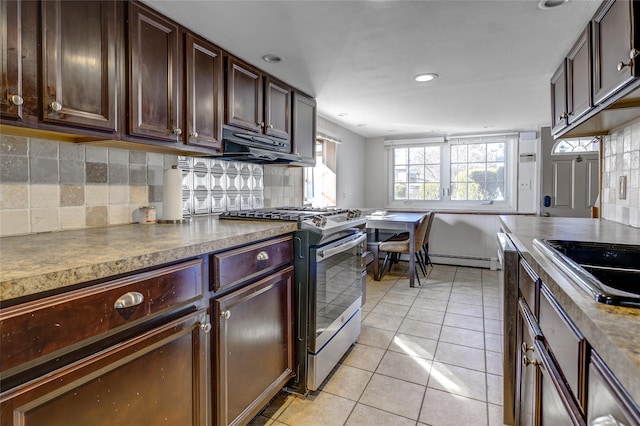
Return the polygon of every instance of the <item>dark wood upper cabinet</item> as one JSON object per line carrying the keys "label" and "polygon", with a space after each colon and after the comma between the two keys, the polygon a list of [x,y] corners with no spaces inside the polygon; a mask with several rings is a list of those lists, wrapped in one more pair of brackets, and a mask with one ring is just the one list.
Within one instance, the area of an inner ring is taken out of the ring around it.
{"label": "dark wood upper cabinet", "polygon": [[551,132],[555,133],[567,126],[567,120],[568,114],[567,110],[566,75],[566,59],[561,64],[551,78],[550,86],[551,88]]}
{"label": "dark wood upper cabinet", "polygon": [[591,50],[591,23],[589,23],[567,56],[566,64],[567,82],[567,107],[568,115],[567,119],[569,124],[573,123],[589,110],[593,106],[591,91],[592,91],[591,72],[592,61]]}
{"label": "dark wood upper cabinet", "polygon": [[2,91],[0,101],[0,115],[4,118],[21,119],[23,115],[23,110],[24,96],[22,82],[22,34],[21,30],[22,10],[23,2],[14,0],[0,0],[0,23],[2,30],[1,34],[3,47],[3,53],[1,56],[1,83]]}
{"label": "dark wood upper cabinet", "polygon": [[224,83],[222,51],[215,46],[190,34],[186,34],[185,38],[186,64],[185,72],[186,76],[186,135],[185,144],[213,148],[220,151],[221,145],[221,137],[223,114],[223,101]]}
{"label": "dark wood upper cabinet", "polygon": [[292,138],[293,145],[292,150],[293,153],[301,156],[303,160],[315,164],[316,125],[317,116],[316,111],[316,100],[294,91],[293,96],[293,112],[292,119],[293,123]]}
{"label": "dark wood upper cabinet", "polygon": [[180,90],[182,82],[181,72],[182,70],[179,43],[179,28],[176,24],[137,3],[129,3],[128,43],[129,75],[128,100],[128,131],[130,135],[176,143],[182,142],[181,105],[182,101]]}
{"label": "dark wood upper cabinet", "polygon": [[593,21],[593,48],[594,52],[593,59],[594,63],[593,70],[593,100],[596,105],[609,97],[638,75],[638,69],[635,58],[638,53],[635,49],[640,47],[640,32],[635,29],[634,23],[640,22],[638,8],[633,1],[623,0],[607,0],[596,14]]}
{"label": "dark wood upper cabinet", "polygon": [[288,140],[291,138],[291,88],[267,76],[265,78],[265,127],[264,132],[269,135]]}
{"label": "dark wood upper cabinet", "polygon": [[262,133],[264,127],[263,102],[263,86],[262,73],[257,69],[230,56],[227,58],[226,113],[226,124],[228,124],[249,130]]}
{"label": "dark wood upper cabinet", "polygon": [[42,118],[44,122],[59,123],[115,131],[117,110],[116,99],[117,80],[116,65],[116,1],[43,1],[42,6],[42,93],[41,98]]}

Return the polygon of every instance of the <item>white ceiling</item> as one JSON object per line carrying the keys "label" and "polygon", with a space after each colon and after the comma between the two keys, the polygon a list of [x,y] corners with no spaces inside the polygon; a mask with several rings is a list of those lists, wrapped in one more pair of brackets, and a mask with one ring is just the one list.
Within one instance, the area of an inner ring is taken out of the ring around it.
{"label": "white ceiling", "polygon": [[[379,0],[371,1],[237,1],[144,0],[147,4],[235,55],[316,98],[320,115],[364,137],[380,137],[394,135],[481,133],[531,129],[550,124],[549,79],[599,5],[600,1],[572,0],[560,7],[546,10],[538,8],[538,0],[456,0],[422,1]],[[438,73],[440,77],[431,83],[415,83],[413,76],[426,72]],[[285,58],[281,64],[268,64],[260,58],[269,52]]]}

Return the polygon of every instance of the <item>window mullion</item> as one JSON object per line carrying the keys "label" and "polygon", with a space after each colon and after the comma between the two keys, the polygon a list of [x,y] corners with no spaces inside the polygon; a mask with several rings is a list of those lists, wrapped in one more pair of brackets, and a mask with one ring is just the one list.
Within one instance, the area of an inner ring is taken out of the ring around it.
{"label": "window mullion", "polygon": [[450,192],[451,184],[451,165],[450,144],[443,144],[441,151],[441,186],[440,193],[442,197],[441,200],[444,201],[450,201],[451,197],[451,190]]}

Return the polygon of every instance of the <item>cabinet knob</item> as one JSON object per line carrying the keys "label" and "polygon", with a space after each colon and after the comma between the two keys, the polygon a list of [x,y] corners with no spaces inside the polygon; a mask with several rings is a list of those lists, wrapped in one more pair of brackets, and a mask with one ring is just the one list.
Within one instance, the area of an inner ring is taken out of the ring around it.
{"label": "cabinet knob", "polygon": [[59,112],[63,109],[62,104],[56,101],[55,101],[50,104],[51,111],[52,110],[56,112]]}
{"label": "cabinet knob", "polygon": [[259,127],[263,128],[265,127],[265,123],[263,122],[259,122],[261,123],[257,123]]}
{"label": "cabinet knob", "polygon": [[630,60],[630,61],[626,63],[621,61],[621,62],[618,63],[617,68],[618,71],[622,71],[625,67],[631,67],[633,63],[633,60]]}
{"label": "cabinet knob", "polygon": [[194,131],[195,132],[191,132],[190,135],[190,136],[194,138],[198,138],[198,133]]}
{"label": "cabinet knob", "polygon": [[232,313],[228,310],[226,310],[221,312],[221,317],[227,320],[230,318],[231,314]]}
{"label": "cabinet knob", "polygon": [[138,292],[128,292],[118,298],[114,304],[114,309],[120,309],[127,308],[139,305],[144,301],[144,295]]}
{"label": "cabinet knob", "polygon": [[521,349],[523,354],[525,354],[529,351],[534,352],[535,350],[533,346],[528,346],[526,342],[522,342]]}
{"label": "cabinet knob", "polygon": [[22,105],[24,101],[22,97],[19,95],[13,94],[15,95],[9,95],[8,98],[9,102],[14,105],[17,106],[18,106]]}
{"label": "cabinet knob", "polygon": [[201,324],[200,327],[203,332],[207,334],[211,331],[212,327],[213,326],[209,323],[203,323],[205,324]]}
{"label": "cabinet knob", "polygon": [[181,135],[182,134],[182,130],[179,128],[174,128],[172,133],[177,136]]}
{"label": "cabinet knob", "polygon": [[271,124],[270,123],[268,127],[270,128],[268,129],[272,129],[275,127]]}
{"label": "cabinet knob", "polygon": [[524,367],[526,367],[530,365],[533,365],[537,367],[541,365],[541,364],[539,361],[535,360],[531,360],[525,355],[523,355],[522,359],[522,363]]}
{"label": "cabinet knob", "polygon": [[256,259],[258,261],[262,261],[269,260],[269,254],[265,251],[261,251],[257,254]]}
{"label": "cabinet knob", "polygon": [[568,118],[568,114],[569,113],[565,112],[557,118],[559,119],[557,120],[562,120]]}

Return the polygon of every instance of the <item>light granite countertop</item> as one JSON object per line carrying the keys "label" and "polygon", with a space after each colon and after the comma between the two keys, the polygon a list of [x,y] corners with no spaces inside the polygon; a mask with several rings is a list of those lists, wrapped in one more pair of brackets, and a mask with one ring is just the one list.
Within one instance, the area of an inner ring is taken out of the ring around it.
{"label": "light granite countertop", "polygon": [[213,216],[195,218],[183,224],[153,224],[145,225],[135,224],[0,238],[0,302],[61,288],[176,261],[293,232],[298,228],[294,222],[280,222],[220,220]]}
{"label": "light granite countertop", "polygon": [[585,241],[597,241],[628,244],[640,244],[640,229],[600,219],[555,218],[520,216],[501,216],[501,222],[505,231],[515,236],[515,242],[525,258],[547,286],[593,348],[602,358],[636,402],[640,404],[640,309],[635,308],[611,306],[596,302],[594,298],[567,277],[540,251],[532,244],[535,238],[546,238]]}

